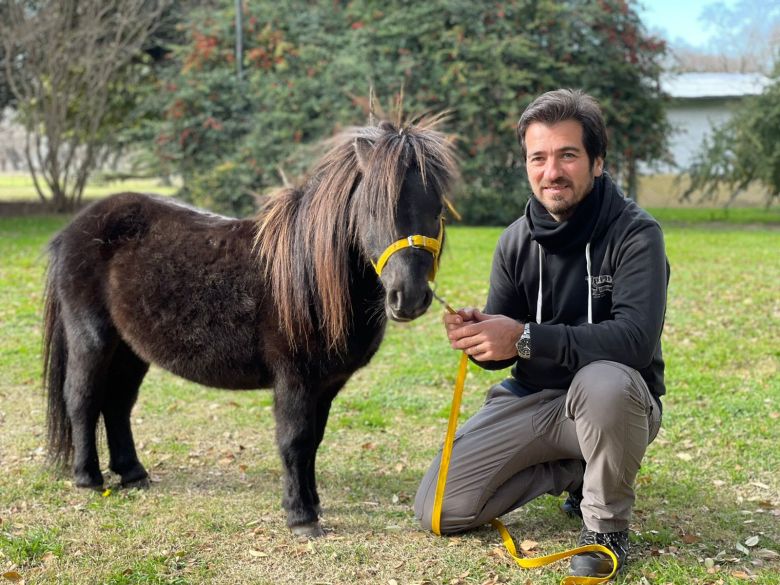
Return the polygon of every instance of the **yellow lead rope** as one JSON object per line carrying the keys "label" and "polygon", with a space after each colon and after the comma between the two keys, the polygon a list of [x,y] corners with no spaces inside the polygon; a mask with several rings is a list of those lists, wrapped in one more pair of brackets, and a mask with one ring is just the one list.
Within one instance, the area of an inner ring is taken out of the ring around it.
{"label": "yellow lead rope", "polygon": [[448,427],[440,463],[432,515],[432,529],[435,534],[440,536],[440,524],[442,503],[445,490],[455,432],[460,409],[462,394],[468,366],[468,355],[463,351],[460,360],[449,418]]}
{"label": "yellow lead rope", "polygon": [[[519,566],[526,569],[541,567],[560,560],[585,552],[598,552],[606,554],[613,560],[613,571],[606,577],[569,576],[562,578],[561,585],[596,585],[610,580],[617,573],[618,563],[616,555],[608,548],[598,544],[582,546],[558,553],[539,557],[522,557],[518,556],[513,540],[507,529],[497,518],[490,522],[499,532],[503,540],[504,545],[510,555]],[[441,535],[440,528],[441,512],[454,439],[468,365],[468,357],[464,351],[460,359],[453,395],[447,431],[443,448],[439,470],[431,521],[432,525],[432,531],[437,535]],[[444,307],[451,313],[456,313],[446,302]]]}

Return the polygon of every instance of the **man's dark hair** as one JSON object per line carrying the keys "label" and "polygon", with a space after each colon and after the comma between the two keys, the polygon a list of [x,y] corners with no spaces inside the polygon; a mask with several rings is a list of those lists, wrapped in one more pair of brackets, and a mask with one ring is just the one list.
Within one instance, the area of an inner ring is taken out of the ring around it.
{"label": "man's dark hair", "polygon": [[546,125],[551,125],[568,120],[576,120],[581,124],[583,131],[583,142],[592,168],[596,157],[606,158],[607,142],[607,133],[600,106],[594,98],[580,90],[561,89],[545,93],[537,98],[526,108],[517,124],[517,135],[524,160],[528,156],[525,141],[525,135],[528,128],[533,122],[540,122]]}

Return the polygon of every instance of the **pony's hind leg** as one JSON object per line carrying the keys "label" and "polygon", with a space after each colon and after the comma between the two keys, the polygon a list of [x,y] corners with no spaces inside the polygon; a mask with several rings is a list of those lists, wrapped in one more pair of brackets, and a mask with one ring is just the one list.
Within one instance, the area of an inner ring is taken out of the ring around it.
{"label": "pony's hind leg", "polygon": [[74,482],[77,487],[100,489],[103,485],[104,479],[100,469],[96,440],[96,428],[101,409],[105,372],[106,348],[87,347],[83,342],[70,343],[68,348],[67,367],[64,384],[64,396],[66,409],[71,428],[73,447],[73,466]]}
{"label": "pony's hind leg", "polygon": [[145,487],[148,483],[148,473],[138,459],[132,434],[130,416],[138,395],[139,388],[148,369],[149,365],[134,354],[124,342],[120,342],[114,353],[107,375],[102,410],[110,455],[110,469],[121,476],[121,485],[128,487]]}

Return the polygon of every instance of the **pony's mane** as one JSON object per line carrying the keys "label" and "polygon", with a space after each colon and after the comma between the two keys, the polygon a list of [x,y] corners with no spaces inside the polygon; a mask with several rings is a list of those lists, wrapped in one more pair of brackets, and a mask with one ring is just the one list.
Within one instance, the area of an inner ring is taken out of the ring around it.
{"label": "pony's mane", "polygon": [[[329,139],[327,152],[316,164],[308,180],[299,185],[280,189],[270,196],[260,213],[255,244],[279,314],[280,328],[291,344],[306,347],[317,331],[329,350],[344,351],[349,320],[349,252],[356,239],[358,226],[363,225],[372,217],[387,218],[383,225],[394,226],[396,205],[404,178],[411,164],[419,169],[424,184],[443,196],[457,175],[455,148],[451,137],[436,129],[445,117],[445,113],[423,117],[400,125],[384,121],[374,126],[349,128]],[[358,154],[360,143],[373,145],[366,159]],[[362,179],[363,189],[356,190],[355,186]]]}

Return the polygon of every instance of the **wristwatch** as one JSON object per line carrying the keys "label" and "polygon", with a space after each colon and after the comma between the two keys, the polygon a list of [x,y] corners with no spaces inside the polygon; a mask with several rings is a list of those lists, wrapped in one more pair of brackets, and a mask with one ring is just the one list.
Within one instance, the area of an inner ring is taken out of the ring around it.
{"label": "wristwatch", "polygon": [[519,357],[523,359],[530,359],[531,355],[530,336],[530,323],[525,323],[523,332],[521,336],[517,341],[515,345],[517,352]]}

